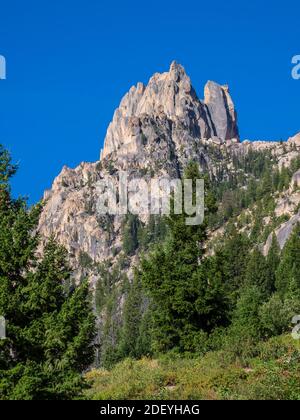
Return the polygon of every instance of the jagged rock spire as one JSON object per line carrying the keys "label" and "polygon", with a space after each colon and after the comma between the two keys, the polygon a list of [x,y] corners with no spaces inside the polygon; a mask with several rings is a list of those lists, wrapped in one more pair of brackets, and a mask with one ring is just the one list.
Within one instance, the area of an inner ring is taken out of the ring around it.
{"label": "jagged rock spire", "polygon": [[226,140],[230,139],[235,138],[239,139],[239,135],[237,123],[237,117],[233,102],[229,93],[229,89],[227,85],[220,86],[220,85],[212,81],[208,81],[205,87],[204,92],[204,103],[207,105],[211,119],[213,123],[215,131],[215,135],[222,140]]}
{"label": "jagged rock spire", "polygon": [[227,87],[209,81],[205,88],[205,101],[199,100],[190,80],[183,67],[175,61],[173,61],[168,72],[162,73],[155,73],[150,79],[146,87],[141,82],[132,87],[122,100],[119,107],[115,112],[113,119],[108,128],[104,144],[103,158],[113,152],[122,149],[120,153],[129,151],[133,153],[138,150],[139,137],[142,131],[141,117],[148,116],[155,119],[166,119],[166,123],[170,122],[177,125],[182,124],[192,137],[200,139],[216,137],[223,141],[233,138],[238,138],[238,132],[235,109]]}

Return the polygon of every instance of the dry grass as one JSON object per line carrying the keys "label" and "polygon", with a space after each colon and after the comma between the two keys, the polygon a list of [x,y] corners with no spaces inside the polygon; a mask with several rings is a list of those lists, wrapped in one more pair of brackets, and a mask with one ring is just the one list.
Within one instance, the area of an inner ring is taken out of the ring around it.
{"label": "dry grass", "polygon": [[136,361],[128,359],[115,366],[111,371],[101,370],[95,370],[87,373],[87,379],[91,386],[86,395],[88,399],[107,400],[122,399],[126,400],[135,399],[181,399],[188,400],[193,399],[202,400],[239,399],[300,399],[300,375],[299,366],[300,358],[299,343],[288,337],[280,337],[264,344],[261,349],[260,356],[252,360],[247,368],[239,363],[228,363],[223,353],[208,353],[205,357],[192,359],[166,356],[154,360],[146,358]]}

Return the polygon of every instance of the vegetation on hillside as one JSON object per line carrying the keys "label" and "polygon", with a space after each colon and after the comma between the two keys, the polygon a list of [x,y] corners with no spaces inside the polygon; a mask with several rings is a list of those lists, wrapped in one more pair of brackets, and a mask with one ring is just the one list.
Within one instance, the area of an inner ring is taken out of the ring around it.
{"label": "vegetation on hillside", "polygon": [[[300,265],[299,261],[300,226],[297,226],[281,252],[274,234],[268,257],[263,255],[260,246],[263,212],[273,212],[272,201],[274,192],[283,183],[285,188],[289,186],[292,172],[300,166],[298,160],[292,161],[292,169],[284,169],[277,174],[269,155],[251,155],[244,163],[257,179],[245,193],[249,199],[244,206],[253,205],[255,220],[249,233],[239,230],[238,217],[242,208],[237,208],[228,220],[222,240],[215,244],[213,255],[207,255],[205,248],[207,241],[207,233],[211,226],[211,221],[223,208],[223,195],[213,182],[207,183],[206,198],[206,221],[200,226],[185,226],[185,215],[172,215],[164,220],[168,234],[160,243],[149,248],[137,268],[133,284],[127,283],[123,315],[119,320],[117,337],[111,350],[112,360],[101,363],[102,369],[112,369],[112,372],[100,371],[93,374],[99,381],[107,384],[107,395],[104,388],[102,394],[114,399],[114,391],[121,399],[123,390],[119,395],[112,381],[119,383],[116,376],[130,364],[143,384],[143,376],[154,363],[159,366],[166,357],[179,365],[187,363],[190,367],[201,365],[204,370],[201,360],[218,359],[218,374],[223,375],[222,361],[225,356],[228,362],[226,374],[238,366],[246,387],[249,379],[244,370],[262,360],[261,348],[268,348],[268,343],[274,343],[275,349],[284,351],[285,347],[281,338],[275,338],[292,330],[292,318],[300,312]],[[152,397],[164,397],[185,398],[186,394],[180,391],[170,395],[166,384],[166,395],[159,386],[157,395],[153,390]],[[227,395],[215,394],[224,397],[250,398],[250,390],[245,390],[245,395],[239,394],[233,387]],[[197,165],[191,163],[185,172],[188,178],[198,178]],[[266,381],[275,376],[271,366],[277,361],[270,358],[262,368],[264,372],[270,365],[270,377],[266,374]],[[235,187],[227,186],[231,191],[245,191],[238,182]],[[282,395],[276,392],[265,397],[278,398]],[[151,398],[150,392],[141,391],[141,396]],[[219,199],[219,208],[215,204],[214,197]],[[151,378],[149,385],[150,389],[155,388]],[[141,361],[127,361],[127,357]],[[160,375],[154,368],[153,375]],[[199,392],[197,398],[205,397]],[[115,389],[110,395],[110,387]],[[132,398],[139,396],[133,392]],[[93,395],[98,397],[94,388]],[[292,373],[291,383],[295,378]],[[236,167],[242,164],[235,162]],[[133,387],[138,386],[134,381]],[[259,389],[258,385],[253,392]],[[262,375],[259,370],[258,377]]]}
{"label": "vegetation on hillside", "polygon": [[111,370],[93,370],[87,374],[87,379],[91,387],[86,393],[86,399],[105,400],[135,400],[140,399],[189,400],[300,400],[300,374],[299,370],[300,354],[299,342],[294,340],[289,336],[280,336],[272,339],[260,345],[255,357],[249,359],[247,365],[237,361],[232,361],[226,352],[209,352],[203,357],[196,356],[193,358],[182,355],[167,354],[156,359],[144,358],[138,360],[126,359],[118,364]]}
{"label": "vegetation on hillside", "polygon": [[[252,152],[244,156],[234,156],[232,172],[220,164],[214,178],[206,176],[205,204],[206,216],[203,225],[186,226],[185,215],[172,214],[168,217],[151,217],[146,225],[137,216],[129,215],[124,219],[122,228],[123,248],[102,264],[97,264],[83,251],[78,261],[88,274],[91,266],[98,274],[93,306],[87,280],[76,287],[72,284],[72,268],[68,265],[66,251],[51,238],[40,253],[41,243],[36,229],[41,206],[28,207],[24,199],[13,199],[10,189],[10,180],[16,170],[7,151],[0,147],[0,314],[7,320],[7,339],[0,341],[0,399],[63,399],[82,398],[87,381],[93,388],[85,393],[85,397],[97,399],[159,398],[184,399],[300,399],[298,362],[300,358],[299,342],[291,338],[292,318],[300,312],[300,225],[296,225],[282,251],[274,234],[268,256],[263,255],[261,246],[282,220],[275,217],[275,196],[289,187],[293,172],[300,167],[300,159],[293,160],[290,168],[278,169],[271,154]],[[208,252],[209,233],[219,226],[223,227],[222,238],[213,243],[213,252]],[[198,165],[192,161],[185,170],[184,177],[195,180],[201,176]],[[101,369],[82,375],[94,363],[95,311],[98,318],[96,365]],[[128,275],[129,263],[138,254],[132,281]],[[270,222],[266,229],[263,222],[268,215]]]}

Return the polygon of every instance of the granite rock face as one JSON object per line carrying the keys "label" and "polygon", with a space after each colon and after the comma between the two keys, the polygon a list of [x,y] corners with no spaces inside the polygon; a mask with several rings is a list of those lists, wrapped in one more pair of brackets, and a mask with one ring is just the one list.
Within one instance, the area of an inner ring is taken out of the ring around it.
{"label": "granite rock face", "polygon": [[300,186],[300,170],[298,170],[293,176],[291,182],[290,187],[291,193],[295,188],[299,188]]}
{"label": "granite rock face", "polygon": [[[222,141],[239,138],[237,124],[237,120],[233,102],[229,94],[228,87],[219,85],[213,82],[208,82],[205,88],[205,97],[204,101],[199,100],[189,78],[181,65],[173,62],[170,67],[169,71],[161,74],[157,73],[151,77],[147,86],[140,83],[130,89],[121,102],[119,108],[115,111],[113,119],[108,128],[102,155],[102,159],[116,151],[125,154],[136,154],[142,149],[143,139],[148,138],[146,131],[147,126],[144,122],[151,119],[172,130],[179,126],[183,127],[188,135],[194,139],[208,139],[216,136]],[[181,139],[177,139],[177,146]]]}
{"label": "granite rock face", "polygon": [[[284,247],[289,238],[297,224],[300,223],[300,212],[297,213],[297,214],[293,216],[286,222],[281,225],[275,232],[280,249],[282,250]],[[272,242],[273,234],[270,234],[266,243],[263,249],[263,254],[267,255],[271,246]]]}
{"label": "granite rock face", "polygon": [[227,85],[221,86],[214,82],[210,81],[205,85],[204,96],[205,94],[204,102],[208,108],[208,112],[213,124],[214,135],[223,140],[229,140],[234,138],[239,139],[239,133],[237,123],[237,115],[234,106],[233,102],[229,94],[229,89]]}

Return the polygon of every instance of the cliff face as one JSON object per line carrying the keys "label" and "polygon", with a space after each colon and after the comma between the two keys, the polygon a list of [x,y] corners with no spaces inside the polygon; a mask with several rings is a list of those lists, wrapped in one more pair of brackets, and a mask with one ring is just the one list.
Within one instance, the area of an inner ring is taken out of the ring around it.
{"label": "cliff face", "polygon": [[237,123],[237,116],[233,102],[230,96],[228,86],[221,86],[214,82],[210,81],[205,85],[204,96],[205,94],[204,102],[207,108],[208,113],[210,116],[213,123],[213,134],[223,140],[229,140],[234,138],[239,139],[239,135]]}
{"label": "cliff face", "polygon": [[117,151],[121,154],[136,154],[143,148],[143,140],[149,138],[149,122],[163,132],[166,131],[171,135],[176,147],[182,144],[182,134],[190,139],[208,139],[216,136],[222,141],[234,138],[239,138],[235,110],[227,87],[209,81],[205,88],[205,97],[204,101],[199,100],[190,80],[182,66],[173,61],[168,72],[152,76],[147,86],[139,83],[136,87],[132,87],[122,100],[119,107],[115,112],[112,122],[109,126],[105,140],[102,159]]}
{"label": "cliff face", "polygon": [[[97,202],[101,193],[98,187],[98,181],[108,176],[114,185],[118,184],[118,170],[126,170],[131,178],[141,176],[148,178],[166,175],[175,178],[180,177],[186,164],[191,160],[197,161],[203,171],[207,171],[214,177],[222,165],[223,178],[228,177],[232,168],[232,157],[247,154],[250,150],[259,151],[268,150],[275,156],[279,166],[288,165],[293,157],[300,153],[300,135],[296,136],[284,144],[273,142],[240,142],[235,108],[227,86],[221,86],[213,82],[208,82],[205,88],[203,101],[198,98],[189,78],[181,65],[173,62],[168,72],[154,75],[146,86],[140,83],[136,87],[132,87],[122,100],[108,128],[100,161],[93,163],[82,163],[75,170],[64,167],[61,173],[55,180],[51,189],[45,193],[45,205],[40,220],[39,231],[45,239],[52,235],[68,249],[77,279],[89,272],[92,285],[96,281],[97,273],[90,268],[93,263],[98,263],[111,259],[112,264],[117,260],[122,248],[122,216],[99,215],[97,211]],[[128,271],[129,275],[137,256],[131,256]],[[299,173],[296,179],[298,183]]]}

